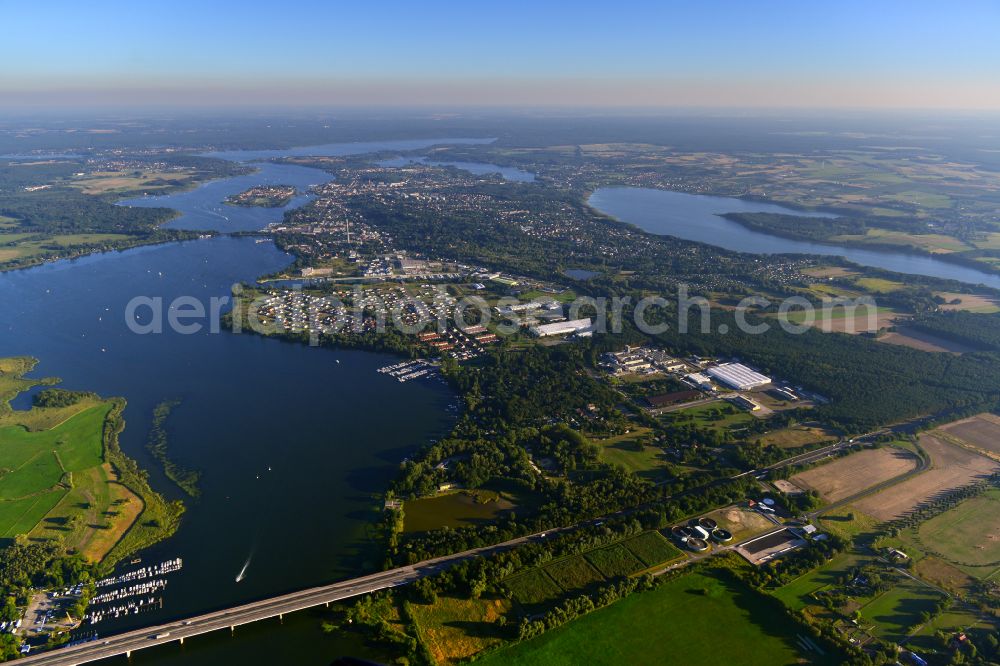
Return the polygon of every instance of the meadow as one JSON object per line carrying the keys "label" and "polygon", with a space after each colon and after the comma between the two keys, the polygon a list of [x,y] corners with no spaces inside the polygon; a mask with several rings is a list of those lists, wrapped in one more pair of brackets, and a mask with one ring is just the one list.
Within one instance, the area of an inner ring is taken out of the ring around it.
{"label": "meadow", "polygon": [[795,627],[773,609],[767,599],[755,593],[738,581],[721,579],[698,573],[691,573],[666,582],[649,591],[637,593],[533,639],[490,653],[475,663],[490,666],[601,664],[654,664],[696,666],[735,663],[745,666],[779,666],[785,664],[837,664],[840,659],[835,655],[806,651],[799,644]]}
{"label": "meadow", "polygon": [[660,478],[667,473],[668,465],[662,450],[658,447],[641,444],[646,437],[652,430],[648,428],[640,427],[628,433],[608,438],[590,440],[601,447],[601,458],[608,463],[618,465],[629,471],[640,475],[646,478]]}
{"label": "meadow", "polygon": [[692,422],[700,427],[721,432],[727,430],[733,431],[738,430],[754,420],[754,416],[747,412],[743,411],[724,401],[720,400],[666,414],[660,417],[670,423],[677,423]]}
{"label": "meadow", "polygon": [[[497,619],[506,614],[510,607],[510,601],[503,599],[462,599],[451,597],[440,597],[432,604],[410,604],[410,610],[420,637],[438,664],[456,663],[502,642],[502,630],[496,627]],[[477,627],[475,631],[469,629],[472,624]]]}
{"label": "meadow", "polygon": [[1000,490],[991,490],[984,494],[967,500],[955,507],[923,523],[915,529],[919,543],[927,550],[976,578],[988,578],[1000,569]]}
{"label": "meadow", "polygon": [[8,402],[20,392],[35,385],[56,383],[55,379],[32,379],[23,377],[37,362],[30,358],[0,358],[0,519],[0,540],[26,535],[35,541],[58,541],[91,562],[101,561],[129,530],[145,507],[143,500],[118,480],[115,470],[109,460],[107,445],[112,410],[117,415],[122,406],[113,400],[103,400],[93,394],[77,393],[51,407],[34,406],[27,410],[13,410]]}
{"label": "meadow", "polygon": [[908,578],[904,579],[889,590],[871,601],[861,608],[862,623],[871,623],[874,633],[885,640],[896,642],[902,641],[921,621],[921,613],[931,612],[938,601],[942,598],[941,594],[923,584]]}

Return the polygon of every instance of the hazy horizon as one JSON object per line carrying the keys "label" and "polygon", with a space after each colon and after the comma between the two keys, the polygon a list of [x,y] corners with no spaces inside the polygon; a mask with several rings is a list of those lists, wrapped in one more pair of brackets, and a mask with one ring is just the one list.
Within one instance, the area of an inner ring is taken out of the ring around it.
{"label": "hazy horizon", "polygon": [[44,13],[24,2],[5,5],[6,38],[0,45],[0,58],[17,65],[0,72],[0,93],[4,109],[51,107],[366,107],[583,107],[620,109],[713,108],[1000,110],[1000,47],[994,38],[1000,6],[989,2],[962,3],[960,10],[928,2],[840,3],[835,9],[814,3],[774,2],[765,6],[723,1],[700,5],[624,2],[613,7],[584,2],[565,9],[515,2],[499,7],[450,6],[444,3],[385,3],[377,13],[358,6],[297,0],[276,8],[261,2],[163,5],[108,2],[96,8],[65,2],[52,2]]}

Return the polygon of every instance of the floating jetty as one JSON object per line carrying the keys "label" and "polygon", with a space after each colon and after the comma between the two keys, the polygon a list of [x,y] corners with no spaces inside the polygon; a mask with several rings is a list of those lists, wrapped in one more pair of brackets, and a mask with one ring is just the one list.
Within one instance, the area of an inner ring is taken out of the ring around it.
{"label": "floating jetty", "polygon": [[394,377],[400,382],[404,382],[421,377],[428,377],[435,376],[437,368],[433,363],[424,359],[414,359],[379,368],[377,372]]}
{"label": "floating jetty", "polygon": [[134,597],[151,594],[161,591],[167,584],[166,579],[158,578],[160,579],[149,580],[131,585],[127,587],[108,591],[94,596],[90,603],[93,605],[99,604],[108,603]]}
{"label": "floating jetty", "polygon": [[130,600],[123,603],[97,609],[89,610],[83,619],[90,624],[96,624],[107,619],[116,619],[138,614],[162,607],[162,597],[154,596],[147,596]]}
{"label": "floating jetty", "polygon": [[385,374],[391,374],[393,375],[405,372],[410,369],[419,364],[423,364],[421,359],[406,361],[383,367],[378,369],[377,372]]}
{"label": "floating jetty", "polygon": [[424,376],[431,372],[431,368],[425,368],[406,374],[397,376],[398,381],[403,382],[423,376]]}
{"label": "floating jetty", "polygon": [[167,585],[166,575],[179,571],[184,564],[179,557],[158,564],[139,568],[98,580],[95,584],[95,594],[84,617],[85,621],[90,624],[96,624],[105,620],[114,619],[135,615],[156,608],[162,608],[163,600],[161,593]]}
{"label": "floating jetty", "polygon": [[178,571],[182,568],[183,563],[180,558],[175,558],[152,566],[144,567],[117,575],[98,580],[95,584],[95,588],[100,588],[153,578]]}

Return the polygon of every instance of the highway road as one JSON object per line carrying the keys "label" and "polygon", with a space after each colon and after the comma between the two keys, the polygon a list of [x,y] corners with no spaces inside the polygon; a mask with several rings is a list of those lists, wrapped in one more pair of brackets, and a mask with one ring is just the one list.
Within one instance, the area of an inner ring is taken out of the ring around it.
{"label": "highway road", "polygon": [[152,626],[89,642],[31,655],[18,660],[19,664],[43,664],[47,666],[73,666],[120,655],[129,655],[134,651],[217,631],[314,607],[384,589],[409,583],[421,577],[434,574],[446,567],[465,559],[487,555],[573,528],[572,526],[526,536],[491,546],[471,550],[324,586],[316,587],[164,624]]}

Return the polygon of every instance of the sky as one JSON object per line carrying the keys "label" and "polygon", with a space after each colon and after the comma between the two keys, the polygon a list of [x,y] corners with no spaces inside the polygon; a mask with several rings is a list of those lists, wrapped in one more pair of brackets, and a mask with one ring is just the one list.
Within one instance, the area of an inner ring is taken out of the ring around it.
{"label": "sky", "polygon": [[702,0],[534,2],[339,1],[171,0],[116,1],[4,0],[0,4],[0,107],[118,105],[333,105],[470,105],[511,106],[903,108],[1000,109],[1000,1],[798,0]]}

